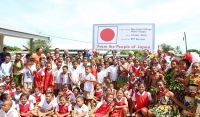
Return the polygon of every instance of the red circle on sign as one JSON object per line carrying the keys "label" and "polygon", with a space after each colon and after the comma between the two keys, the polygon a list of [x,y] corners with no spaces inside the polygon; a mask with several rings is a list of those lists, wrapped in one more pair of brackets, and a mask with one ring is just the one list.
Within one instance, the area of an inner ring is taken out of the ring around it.
{"label": "red circle on sign", "polygon": [[103,29],[100,34],[101,39],[108,42],[109,41],[113,40],[113,39],[115,35],[114,31],[112,29],[108,28],[104,29]]}

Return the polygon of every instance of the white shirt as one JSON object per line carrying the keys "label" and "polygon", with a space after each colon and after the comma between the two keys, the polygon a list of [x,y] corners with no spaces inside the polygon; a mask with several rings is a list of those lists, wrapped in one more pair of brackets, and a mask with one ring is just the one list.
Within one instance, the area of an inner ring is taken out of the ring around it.
{"label": "white shirt", "polygon": [[98,83],[102,84],[104,81],[104,73],[105,72],[101,71],[97,73],[97,83]]}
{"label": "white shirt", "polygon": [[72,78],[74,81],[75,82],[79,82],[79,76],[80,72],[78,68],[74,69],[73,66],[70,70],[72,77]]}
{"label": "white shirt", "polygon": [[[150,93],[148,91],[147,93],[149,101],[152,101],[152,98]],[[138,91],[137,94],[141,96],[143,96],[146,92],[145,90],[142,94]],[[135,93],[132,98],[132,101],[136,101],[136,93]]]}
{"label": "white shirt", "polygon": [[0,117],[18,117],[18,113],[17,110],[16,110],[12,108],[7,112],[7,113],[1,109],[0,112]]}
{"label": "white shirt", "polygon": [[118,76],[118,65],[115,66],[113,65],[110,66],[110,71],[112,79],[112,81],[116,81]]}
{"label": "white shirt", "polygon": [[65,84],[69,85],[70,83],[70,74],[71,76],[70,72],[68,72],[66,73],[61,75],[61,77],[63,81],[62,83]]}
{"label": "white shirt", "polygon": [[84,104],[80,107],[77,105],[75,105],[74,109],[77,113],[76,114],[82,113],[85,112],[87,114],[83,117],[89,117],[88,112],[89,111],[88,107]]}
{"label": "white shirt", "polygon": [[19,101],[20,97],[22,94],[22,93],[17,94],[15,91],[14,95],[14,99],[15,99],[17,103]]}
{"label": "white shirt", "polygon": [[104,75],[104,77],[107,77],[109,72],[110,72],[110,67],[107,68],[102,70],[102,71]]}
{"label": "white shirt", "polygon": [[29,95],[29,99],[28,100],[32,102],[34,105],[36,102],[36,100],[34,96],[33,95]]}
{"label": "white shirt", "polygon": [[[93,82],[89,81],[86,81],[84,84],[84,90],[90,92],[94,91],[94,87]],[[96,81],[95,76],[90,73],[85,75],[84,80],[89,80]]]}
{"label": "white shirt", "polygon": [[46,111],[49,111],[57,106],[57,103],[55,99],[54,99],[48,104],[46,100],[45,98],[45,100],[39,103],[39,106]]}
{"label": "white shirt", "polygon": [[[30,70],[25,67],[23,70],[24,80],[24,82],[33,82],[34,76],[33,78],[33,74],[32,76],[30,71],[28,71]],[[31,68],[30,68],[32,72],[36,71],[36,69],[34,65],[32,65]]]}
{"label": "white shirt", "polygon": [[12,62],[7,62],[9,63],[3,62],[1,65],[0,72],[1,76],[10,76],[12,72],[12,64],[13,66]]}
{"label": "white shirt", "polygon": [[57,67],[54,69],[53,70],[55,77],[55,83],[61,83],[62,82],[61,78],[62,68],[58,69],[57,68]]}
{"label": "white shirt", "polygon": [[[30,111],[34,109],[34,107],[33,103],[29,102],[28,100],[25,105],[29,104],[30,103],[29,110]],[[23,104],[21,102],[20,100],[18,105],[17,103],[17,107],[16,105],[18,111],[20,111],[20,109],[19,105]]]}

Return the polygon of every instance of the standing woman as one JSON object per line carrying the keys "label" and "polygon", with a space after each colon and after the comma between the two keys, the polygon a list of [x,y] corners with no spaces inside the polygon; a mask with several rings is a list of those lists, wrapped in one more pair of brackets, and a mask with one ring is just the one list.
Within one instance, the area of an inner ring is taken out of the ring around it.
{"label": "standing woman", "polygon": [[23,65],[23,61],[21,59],[21,53],[16,53],[16,57],[13,65],[13,73],[14,83],[15,81],[16,85],[19,85],[21,83],[22,75],[22,71],[24,66]]}
{"label": "standing woman", "polygon": [[185,109],[184,105],[180,102],[178,101],[173,92],[172,92],[166,88],[165,83],[166,82],[162,81],[163,80],[157,82],[157,88],[158,92],[157,93],[155,103],[152,107],[148,112],[148,116],[150,117],[154,116],[159,117],[167,116],[165,117],[176,117],[180,116],[179,109],[178,111],[178,106],[183,109]]}

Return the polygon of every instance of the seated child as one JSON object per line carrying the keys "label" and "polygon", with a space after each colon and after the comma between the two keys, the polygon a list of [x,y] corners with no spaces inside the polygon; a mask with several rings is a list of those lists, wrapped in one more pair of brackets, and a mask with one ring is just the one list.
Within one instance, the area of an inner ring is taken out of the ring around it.
{"label": "seated child", "polygon": [[45,99],[44,95],[39,91],[41,91],[39,87],[37,87],[34,89],[34,93],[31,95],[35,98],[36,102],[36,106],[37,105],[42,101],[44,100],[42,99]]}
{"label": "seated child", "polygon": [[113,104],[113,98],[114,98],[113,94],[107,94],[107,96],[106,100],[103,101],[98,103],[95,109],[91,111],[91,117],[109,117],[109,113],[111,112]]}
{"label": "seated child", "polygon": [[138,89],[139,91],[133,95],[132,99],[133,103],[132,108],[135,108],[136,110],[136,115],[137,117],[140,116],[144,116],[144,117],[148,116],[148,109],[149,105],[152,100],[151,94],[150,93],[145,91],[145,85],[143,83],[139,83],[138,86],[139,86]]}
{"label": "seated child", "polygon": [[20,100],[18,105],[17,103],[17,108],[18,112],[21,117],[31,117],[32,113],[31,115],[31,110],[35,109],[34,108],[34,106],[29,100],[28,102],[29,95],[25,94],[23,94],[20,96]]}
{"label": "seated child", "polygon": [[103,91],[100,84],[96,84],[94,96],[96,97],[94,97],[96,101],[101,101],[101,99],[103,95]]}
{"label": "seated child", "polygon": [[89,117],[88,113],[89,111],[88,107],[84,104],[84,100],[83,97],[79,96],[81,97],[77,97],[76,100],[76,104],[74,108],[74,111],[72,113],[72,117]]}
{"label": "seated child", "polygon": [[68,97],[62,96],[60,98],[60,103],[56,106],[55,113],[58,117],[69,117],[70,116],[70,112],[72,108],[70,103],[67,98]]}
{"label": "seated child", "polygon": [[126,117],[128,112],[128,103],[126,97],[125,98],[122,90],[118,90],[117,93],[117,95],[113,102],[114,102],[114,106],[115,105],[111,115],[111,117],[119,117],[123,116]]}
{"label": "seated child", "polygon": [[57,104],[57,103],[54,99],[54,94],[49,92],[48,91],[45,95],[45,100],[44,101],[39,103],[39,108],[37,110],[38,115],[35,116],[50,116],[54,115],[54,109],[56,108]]}

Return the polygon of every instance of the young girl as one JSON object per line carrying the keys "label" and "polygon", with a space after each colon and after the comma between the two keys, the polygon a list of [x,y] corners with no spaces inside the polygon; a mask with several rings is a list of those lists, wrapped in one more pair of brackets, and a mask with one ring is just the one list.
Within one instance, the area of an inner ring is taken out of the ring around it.
{"label": "young girl", "polygon": [[39,87],[37,87],[34,89],[34,93],[32,95],[34,98],[35,96],[36,104],[37,105],[42,101],[44,100],[41,100],[45,98],[43,94],[41,92]]}
{"label": "young girl", "polygon": [[141,82],[138,86],[139,91],[133,95],[132,99],[133,103],[132,108],[135,108],[136,110],[136,117],[144,116],[144,117],[148,116],[148,109],[149,105],[152,100],[151,94],[150,93],[145,91],[145,85],[142,83]]}
{"label": "young girl", "polygon": [[114,85],[115,84],[111,83],[109,84],[109,88],[110,88],[112,93],[115,98],[117,92],[117,91],[118,90],[114,89]]}
{"label": "young girl", "polygon": [[30,102],[28,101],[29,95],[23,94],[20,96],[20,100],[18,106],[17,104],[17,109],[19,113],[20,116],[23,117],[31,117],[31,110],[35,109],[34,108],[34,105]]}
{"label": "young girl", "polygon": [[41,82],[45,81],[43,79],[45,74],[43,70],[41,68],[40,64],[36,64],[36,71],[34,73],[34,87],[40,87],[42,89],[43,87],[43,83]]}
{"label": "young girl", "polygon": [[126,98],[124,97],[123,96],[123,91],[122,90],[118,90],[117,93],[117,97],[113,100],[115,101],[113,101],[115,106],[114,107],[113,111],[111,115],[111,117],[122,117],[122,116],[126,117],[128,112],[128,103]]}
{"label": "young girl", "polygon": [[106,100],[103,101],[98,103],[95,109],[91,111],[91,117],[109,117],[109,113],[111,112],[113,104],[112,101],[113,103],[113,98],[114,98],[113,94],[108,94]]}
{"label": "young girl", "polygon": [[[46,91],[48,87],[53,87],[54,85],[54,77],[52,69],[52,67],[51,63],[47,63],[47,66],[45,70],[45,74],[43,83],[44,83],[44,91]],[[45,81],[46,82],[44,82],[44,81]]]}
{"label": "young girl", "polygon": [[95,94],[94,92],[95,99],[96,101],[100,101],[103,95],[103,91],[100,84],[96,84],[95,89]]}
{"label": "young girl", "polygon": [[89,117],[88,113],[89,111],[88,107],[84,104],[84,100],[83,97],[77,97],[76,100],[76,104],[74,108],[74,111],[72,113],[72,117]]}
{"label": "young girl", "polygon": [[58,117],[69,117],[70,116],[70,112],[72,108],[70,103],[69,103],[67,98],[65,96],[61,96],[60,99],[60,103],[56,106],[55,113]]}
{"label": "young girl", "polygon": [[132,89],[134,84],[138,82],[138,78],[136,77],[135,73],[131,73],[129,77],[128,86],[129,91],[131,89]]}
{"label": "young girl", "polygon": [[132,65],[129,72],[131,75],[131,73],[135,73],[136,76],[139,76],[139,72],[141,68],[140,65],[140,63],[138,59],[135,59],[133,67]]}

